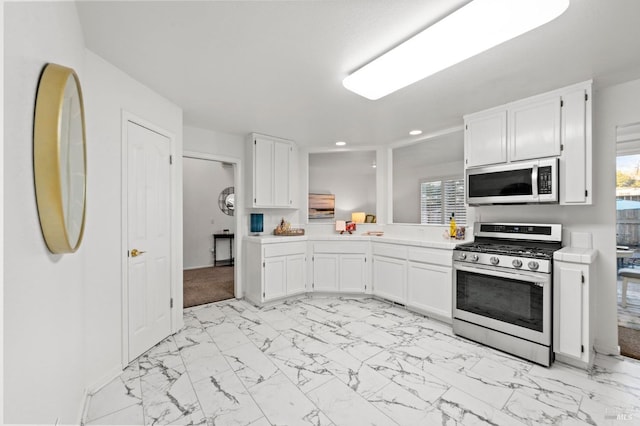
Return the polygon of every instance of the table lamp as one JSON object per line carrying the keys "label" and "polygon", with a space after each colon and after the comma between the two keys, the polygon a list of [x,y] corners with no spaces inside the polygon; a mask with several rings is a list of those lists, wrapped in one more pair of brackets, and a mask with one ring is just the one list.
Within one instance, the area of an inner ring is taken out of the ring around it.
{"label": "table lamp", "polygon": [[364,223],[366,215],[365,212],[353,212],[351,216],[351,221],[357,224],[360,223]]}

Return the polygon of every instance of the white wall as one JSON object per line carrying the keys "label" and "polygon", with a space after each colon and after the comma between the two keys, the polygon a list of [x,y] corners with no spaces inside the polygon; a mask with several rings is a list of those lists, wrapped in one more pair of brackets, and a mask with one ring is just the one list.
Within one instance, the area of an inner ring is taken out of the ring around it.
{"label": "white wall", "polygon": [[[309,181],[309,193],[326,193],[335,195],[335,217],[331,222],[335,220],[351,220],[351,213],[356,211],[376,215],[376,168],[371,167],[376,158],[376,151],[346,151],[348,152],[309,153],[308,177]],[[312,220],[311,223],[319,223],[325,220]],[[305,213],[301,211],[301,216]]]}
{"label": "white wall", "polygon": [[83,83],[87,125],[88,182],[87,191],[87,221],[83,249],[88,253],[85,266],[87,273],[85,303],[87,307],[86,321],[87,385],[90,390],[117,372],[121,367],[122,303],[123,246],[121,229],[122,193],[121,171],[122,167],[122,112],[126,111],[172,134],[175,139],[175,148],[172,176],[175,176],[172,212],[173,255],[176,262],[172,271],[173,279],[177,287],[173,296],[175,306],[172,326],[174,331],[182,327],[182,197],[181,169],[182,133],[182,112],[180,108],[153,92],[95,54],[87,50],[85,62],[86,77]]}
{"label": "white wall", "polygon": [[[121,116],[123,108],[173,132],[176,137],[176,148],[181,151],[182,123],[181,110],[85,49],[75,2],[21,2],[5,4],[5,86],[4,167],[8,177],[4,187],[5,228],[4,241],[4,419],[6,423],[77,423],[80,419],[85,390],[94,388],[118,372],[121,366],[121,288],[122,284],[121,209]],[[46,62],[54,62],[73,67],[79,75],[84,94],[87,131],[87,219],[83,243],[76,254],[50,255],[41,236],[34,194],[32,151],[33,112],[39,75]],[[179,242],[177,262],[181,264],[181,228],[174,225]],[[181,208],[173,216],[181,225]],[[181,207],[181,189],[175,196]],[[181,176],[181,166],[179,161],[175,171]]]}
{"label": "white wall", "polygon": [[[222,162],[201,159],[183,158],[183,218],[184,222],[183,231],[184,239],[183,268],[188,269],[211,266],[213,265],[213,258],[211,250],[213,246],[212,234],[222,232],[225,228],[235,233],[235,217],[226,214],[219,208],[218,199],[221,192],[226,188],[234,185],[234,170],[232,165],[226,165]],[[229,258],[229,239],[222,239],[217,242],[216,257],[218,261]]]}
{"label": "white wall", "polygon": [[85,246],[73,255],[50,255],[45,245],[40,228],[34,192],[32,139],[35,96],[40,73],[47,62],[55,62],[74,68],[83,82],[87,76],[83,65],[84,51],[83,37],[74,3],[5,3],[5,53],[4,62],[5,74],[4,169],[7,177],[4,189],[4,255],[4,410],[6,423],[54,423],[58,417],[61,422],[72,423],[77,421],[84,389],[85,348],[84,344],[85,284],[88,275],[85,266],[88,253]]}
{"label": "white wall", "polygon": [[[462,160],[457,162],[445,163],[430,165],[419,167],[405,167],[394,170],[393,187],[393,223],[410,223],[419,224],[421,220],[420,213],[420,183],[431,178],[450,177],[462,177],[464,173],[464,165]],[[448,219],[449,218],[445,218],[445,223]]]}

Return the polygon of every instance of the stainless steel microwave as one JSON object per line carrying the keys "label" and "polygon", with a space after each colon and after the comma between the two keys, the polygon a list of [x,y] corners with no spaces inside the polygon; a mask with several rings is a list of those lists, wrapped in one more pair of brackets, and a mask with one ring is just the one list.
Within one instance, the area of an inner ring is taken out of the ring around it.
{"label": "stainless steel microwave", "polygon": [[558,188],[558,170],[559,160],[555,158],[544,159],[468,169],[465,173],[466,191],[466,200],[469,205],[500,204],[523,204],[546,203],[558,203],[559,199]]}

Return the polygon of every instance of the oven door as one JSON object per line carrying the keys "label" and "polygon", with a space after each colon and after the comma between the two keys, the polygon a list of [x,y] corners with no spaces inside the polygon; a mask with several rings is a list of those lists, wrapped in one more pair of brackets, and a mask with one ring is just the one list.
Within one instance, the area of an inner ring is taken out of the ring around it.
{"label": "oven door", "polygon": [[481,266],[468,266],[454,262],[453,317],[459,319],[547,346],[551,346],[551,275],[524,271],[509,272]]}

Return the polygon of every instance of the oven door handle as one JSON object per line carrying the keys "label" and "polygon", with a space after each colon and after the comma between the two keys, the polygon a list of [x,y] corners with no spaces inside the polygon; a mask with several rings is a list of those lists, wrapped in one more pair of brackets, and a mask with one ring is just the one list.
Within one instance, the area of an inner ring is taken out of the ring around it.
{"label": "oven door handle", "polygon": [[529,273],[526,271],[520,271],[512,273],[511,272],[497,271],[493,269],[477,267],[471,267],[455,264],[454,269],[466,272],[499,277],[528,282],[535,284],[545,284],[551,281],[551,274],[543,274]]}

